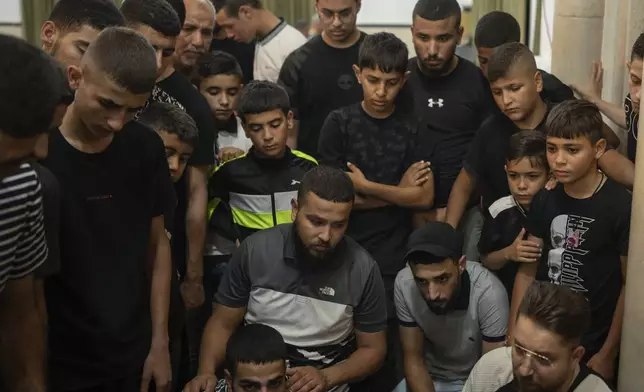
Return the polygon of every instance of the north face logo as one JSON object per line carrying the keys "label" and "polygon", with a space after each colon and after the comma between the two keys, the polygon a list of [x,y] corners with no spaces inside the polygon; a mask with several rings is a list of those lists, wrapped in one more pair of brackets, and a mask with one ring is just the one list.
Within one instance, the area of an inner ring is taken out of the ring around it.
{"label": "north face logo", "polygon": [[320,293],[327,296],[333,296],[335,295],[335,291],[333,288],[329,287],[324,287],[319,289]]}
{"label": "north face logo", "polygon": [[444,100],[441,98],[436,101],[433,99],[429,99],[428,101],[428,105],[431,109],[432,108],[436,105],[440,108],[442,108],[444,105]]}

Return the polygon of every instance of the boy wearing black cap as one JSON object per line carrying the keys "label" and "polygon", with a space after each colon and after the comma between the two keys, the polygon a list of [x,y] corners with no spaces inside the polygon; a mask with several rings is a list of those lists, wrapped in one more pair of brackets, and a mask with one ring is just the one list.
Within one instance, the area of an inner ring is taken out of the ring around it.
{"label": "boy wearing black cap", "polygon": [[395,303],[400,325],[400,335],[403,346],[405,378],[411,390],[445,392],[460,391],[472,368],[482,354],[502,346],[505,339],[509,309],[507,294],[501,282],[490,272],[478,263],[466,260],[462,254],[463,236],[448,224],[443,222],[432,222],[412,233],[410,237],[405,258],[408,264],[397,276],[395,286]]}

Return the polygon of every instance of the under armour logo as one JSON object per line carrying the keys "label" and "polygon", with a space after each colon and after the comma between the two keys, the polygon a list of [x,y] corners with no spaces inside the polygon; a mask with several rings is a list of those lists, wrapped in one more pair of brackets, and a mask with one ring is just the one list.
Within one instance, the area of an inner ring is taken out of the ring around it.
{"label": "under armour logo", "polygon": [[441,98],[436,101],[433,99],[429,99],[428,102],[428,106],[432,108],[435,106],[433,105],[438,105],[439,108],[442,108],[444,105],[444,100]]}
{"label": "under armour logo", "polygon": [[292,186],[300,184],[300,181],[299,181],[293,179],[291,183],[291,187]]}

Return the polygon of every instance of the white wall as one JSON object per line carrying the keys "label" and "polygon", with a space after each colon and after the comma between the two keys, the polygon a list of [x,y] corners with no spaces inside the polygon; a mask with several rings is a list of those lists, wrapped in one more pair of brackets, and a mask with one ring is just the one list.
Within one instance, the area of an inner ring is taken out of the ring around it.
{"label": "white wall", "polygon": [[[411,25],[412,19],[412,12],[417,0],[363,0],[361,11],[358,16],[358,24],[362,26],[407,26]],[[473,0],[458,0],[462,7],[467,6],[471,6]]]}
{"label": "white wall", "polygon": [[0,24],[20,24],[21,22],[20,0],[0,0]]}
{"label": "white wall", "polygon": [[[554,18],[555,6],[555,0],[543,0],[542,4],[543,10],[541,20],[540,49],[539,56],[536,57],[537,64],[539,68],[549,72],[551,67],[552,49],[552,42]],[[530,35],[530,46],[531,48],[534,41],[536,17],[536,12],[537,0],[531,0],[531,6],[530,15],[532,15],[532,19]]]}

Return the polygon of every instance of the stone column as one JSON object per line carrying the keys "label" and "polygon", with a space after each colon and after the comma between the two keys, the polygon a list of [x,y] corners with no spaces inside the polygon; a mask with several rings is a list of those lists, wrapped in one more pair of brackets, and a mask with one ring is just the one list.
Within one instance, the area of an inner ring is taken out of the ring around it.
{"label": "stone column", "polygon": [[[589,79],[591,62],[601,58],[601,48],[605,0],[556,0],[555,7],[555,14],[553,30],[552,57],[552,73],[567,84],[575,83],[581,85],[586,85]],[[611,4],[616,0],[608,0]],[[636,2],[642,0],[632,0]]]}
{"label": "stone column", "polygon": [[[620,392],[640,392],[644,383],[644,376],[642,354],[644,350],[644,335],[642,331],[644,327],[644,287],[641,283],[641,279],[644,275],[644,154],[640,153],[636,159],[635,181],[633,195],[627,276],[625,295],[625,306],[620,355],[620,364],[618,385]],[[638,138],[638,148],[640,152],[644,151],[644,138]],[[639,129],[644,129],[644,116],[640,116]]]}

